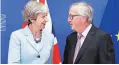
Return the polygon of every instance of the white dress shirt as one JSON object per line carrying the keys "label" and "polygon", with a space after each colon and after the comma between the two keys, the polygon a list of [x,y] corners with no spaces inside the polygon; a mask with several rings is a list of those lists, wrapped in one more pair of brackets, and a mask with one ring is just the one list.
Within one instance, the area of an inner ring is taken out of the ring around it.
{"label": "white dress shirt", "polygon": [[[90,24],[82,33],[83,37],[81,37],[81,42],[80,49],[81,47],[82,46],[85,39],[92,26],[92,24]],[[79,33],[78,34],[79,36]]]}

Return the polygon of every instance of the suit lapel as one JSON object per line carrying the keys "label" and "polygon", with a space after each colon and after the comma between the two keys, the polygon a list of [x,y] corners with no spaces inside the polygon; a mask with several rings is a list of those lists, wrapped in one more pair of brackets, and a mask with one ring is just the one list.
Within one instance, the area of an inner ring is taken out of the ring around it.
{"label": "suit lapel", "polygon": [[75,63],[77,63],[78,59],[79,61],[81,57],[86,49],[92,41],[93,40],[93,36],[96,30],[97,29],[93,26],[92,26],[84,41],[84,42],[79,52],[78,53]]}
{"label": "suit lapel", "polygon": [[75,47],[77,40],[77,33],[75,31],[74,33],[71,37],[70,39],[71,39],[70,43],[72,44],[70,45],[71,47],[70,46],[71,50],[70,48],[69,59],[69,63],[72,64],[73,63],[73,59],[75,48]]}
{"label": "suit lapel", "polygon": [[29,26],[26,26],[23,31],[26,37],[26,39],[29,43],[31,46],[32,47],[37,51],[38,51],[43,47],[43,43],[40,43],[39,48],[36,47],[36,45],[38,45],[34,40],[32,33],[28,27]]}

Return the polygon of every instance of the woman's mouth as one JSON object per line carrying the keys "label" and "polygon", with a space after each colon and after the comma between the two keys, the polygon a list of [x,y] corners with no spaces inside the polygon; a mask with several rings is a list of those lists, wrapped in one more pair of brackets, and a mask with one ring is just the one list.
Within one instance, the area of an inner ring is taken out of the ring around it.
{"label": "woman's mouth", "polygon": [[46,25],[46,23],[41,23],[44,25]]}

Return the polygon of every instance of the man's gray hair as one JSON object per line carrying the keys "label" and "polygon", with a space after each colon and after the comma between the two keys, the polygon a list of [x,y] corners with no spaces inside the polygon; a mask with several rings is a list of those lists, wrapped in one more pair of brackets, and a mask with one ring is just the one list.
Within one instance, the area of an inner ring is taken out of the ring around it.
{"label": "man's gray hair", "polygon": [[32,0],[28,2],[25,6],[23,10],[23,14],[25,21],[28,21],[30,19],[36,19],[39,14],[43,14],[48,13],[49,10],[47,6],[34,0]]}
{"label": "man's gray hair", "polygon": [[91,23],[93,18],[93,9],[90,5],[85,2],[75,2],[77,3],[73,3],[70,8],[75,7],[76,7],[77,11],[77,14],[82,16],[86,16],[88,18],[88,22]]}

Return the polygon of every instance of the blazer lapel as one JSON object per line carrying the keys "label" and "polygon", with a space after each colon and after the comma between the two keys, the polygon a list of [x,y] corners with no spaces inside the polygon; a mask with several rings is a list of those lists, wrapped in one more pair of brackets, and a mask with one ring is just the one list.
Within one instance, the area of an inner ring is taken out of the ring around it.
{"label": "blazer lapel", "polygon": [[32,33],[28,27],[27,25],[23,30],[24,33],[26,37],[26,39],[29,43],[31,46],[32,47],[37,50],[38,49],[34,46],[36,46],[36,42],[34,40]]}
{"label": "blazer lapel", "polygon": [[70,40],[71,46],[70,44],[71,48],[70,46],[71,50],[70,48],[69,59],[69,64],[72,64],[73,63],[73,59],[74,55],[75,47],[77,40],[77,33],[75,31],[71,38],[71,42]]}
{"label": "blazer lapel", "polygon": [[84,42],[79,52],[78,53],[75,63],[77,63],[78,59],[79,61],[81,57],[86,49],[92,41],[93,40],[93,36],[96,30],[96,27],[94,27],[93,24],[85,40],[84,41]]}

